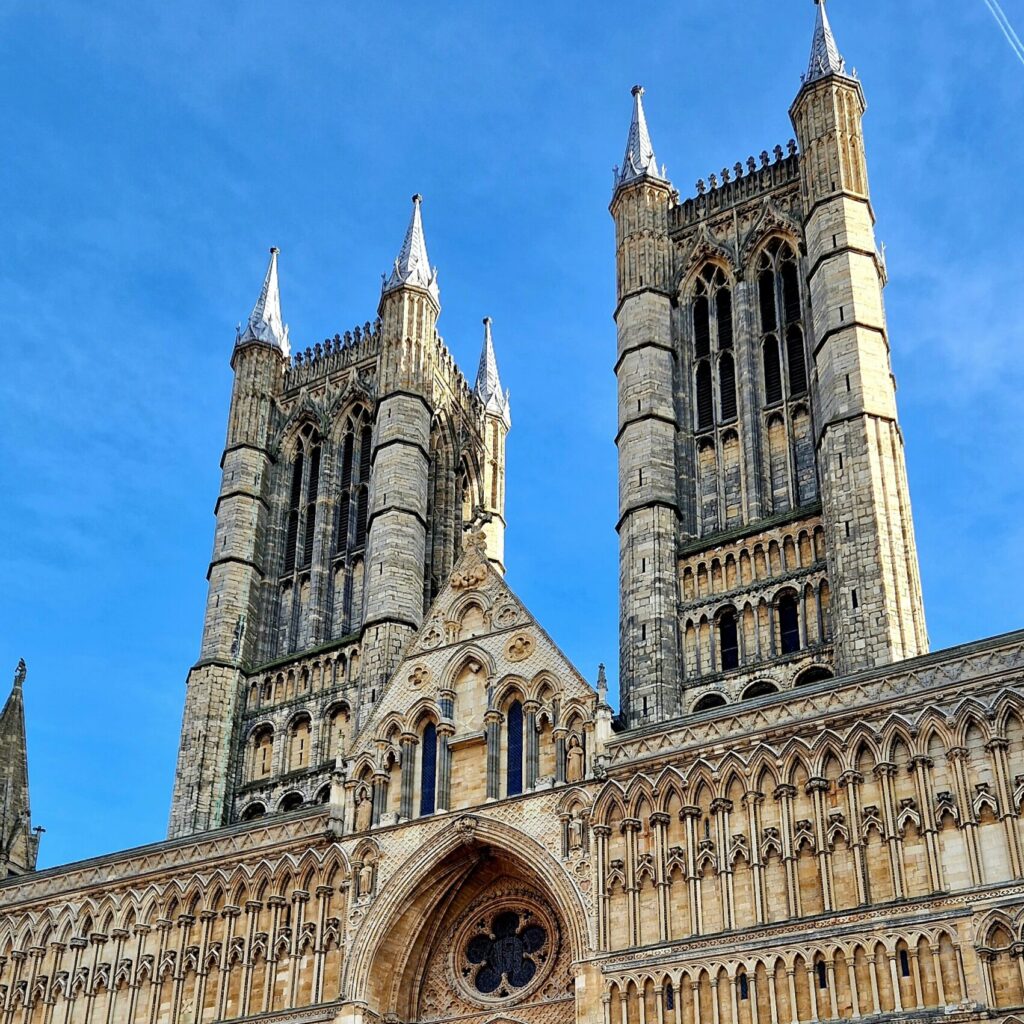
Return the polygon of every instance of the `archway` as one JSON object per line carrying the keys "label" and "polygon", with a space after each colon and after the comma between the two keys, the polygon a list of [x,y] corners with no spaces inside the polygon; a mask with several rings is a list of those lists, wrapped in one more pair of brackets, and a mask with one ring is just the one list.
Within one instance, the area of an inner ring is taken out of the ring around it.
{"label": "archway", "polygon": [[384,886],[353,942],[353,953],[345,972],[344,996],[376,1016],[392,1015],[403,1021],[442,1021],[474,1014],[499,1015],[512,1012],[519,1020],[539,1013],[545,1021],[575,1021],[575,978],[572,965],[592,948],[586,916],[573,883],[547,851],[528,836],[508,826],[467,815],[443,828],[404,863]]}

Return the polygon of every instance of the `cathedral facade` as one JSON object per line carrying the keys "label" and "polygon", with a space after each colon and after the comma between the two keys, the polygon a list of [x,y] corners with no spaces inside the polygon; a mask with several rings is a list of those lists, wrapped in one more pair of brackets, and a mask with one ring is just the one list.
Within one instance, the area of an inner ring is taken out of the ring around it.
{"label": "cathedral facade", "polygon": [[683,199],[656,160],[639,87],[609,206],[615,229],[620,549],[620,711],[609,706],[603,668],[588,681],[505,582],[505,444],[513,421],[487,319],[475,382],[465,379],[438,332],[441,292],[427,253],[419,196],[373,320],[294,354],[282,317],[276,249],[252,314],[239,330],[200,658],[189,673],[168,839],[149,846],[36,872],[22,702],[23,664],[0,718],[0,1004],[5,1024],[200,1024],[236,1020],[355,1024],[805,1024],[849,1018],[1024,1021],[1024,632],[929,654],[884,306],[885,262],[876,243],[863,136],[864,90],[842,61],[823,4],[818,5],[810,63],[790,112],[795,139],[711,176]]}

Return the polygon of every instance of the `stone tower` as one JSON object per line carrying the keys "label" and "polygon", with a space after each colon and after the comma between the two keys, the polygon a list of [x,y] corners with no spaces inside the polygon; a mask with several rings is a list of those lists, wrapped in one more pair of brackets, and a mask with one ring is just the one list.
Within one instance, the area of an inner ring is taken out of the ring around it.
{"label": "stone tower", "polygon": [[41,829],[32,830],[29,795],[28,763],[23,695],[23,686],[26,675],[25,661],[21,660],[17,667],[11,692],[0,714],[0,879],[35,870]]}
{"label": "stone tower", "polygon": [[901,431],[899,427],[882,292],[887,272],[876,242],[866,164],[862,120],[866,107],[861,82],[846,73],[822,1],[819,5],[811,59],[803,86],[790,112],[803,155],[801,166],[807,282],[813,319],[813,354],[817,404],[816,445],[821,468],[823,510],[832,587],[837,669],[844,674],[925,653],[928,645]]}
{"label": "stone tower", "polygon": [[[481,357],[482,375],[473,389],[462,375],[436,329],[440,306],[437,272],[429,265],[419,199],[416,195],[404,242],[381,291],[377,319],[293,354],[281,313],[277,250],[273,250],[260,296],[244,328],[238,331],[232,359],[234,378],[200,659],[189,675],[170,828],[171,836],[202,831],[237,819],[326,799],[336,758],[374,704],[461,551],[464,530],[484,522],[489,559],[503,566],[505,437],[510,421],[488,329]],[[319,712],[314,719],[293,714],[296,698],[316,691]]]}
{"label": "stone tower", "polygon": [[861,127],[864,104],[860,83],[845,73],[823,5],[818,10],[810,68],[791,112],[798,139],[727,167],[698,182],[695,195],[682,201],[656,162],[638,86],[623,165],[616,169],[611,209],[616,229],[620,520],[620,669],[623,718],[631,727],[651,723],[917,655],[928,648],[881,291],[886,271],[875,243]]}

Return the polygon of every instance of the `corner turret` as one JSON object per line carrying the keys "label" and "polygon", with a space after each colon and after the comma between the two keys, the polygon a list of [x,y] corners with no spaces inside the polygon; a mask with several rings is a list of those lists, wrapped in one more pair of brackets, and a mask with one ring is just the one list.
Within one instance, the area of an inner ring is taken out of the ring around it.
{"label": "corner turret", "polygon": [[484,337],[474,391],[484,407],[484,440],[485,458],[483,480],[483,516],[482,531],[486,539],[485,545],[488,559],[503,575],[505,570],[504,550],[505,514],[505,490],[506,440],[511,424],[509,393],[502,390],[492,336],[492,322],[490,316],[483,319]]}
{"label": "corner turret", "polygon": [[19,660],[11,692],[0,715],[0,879],[35,870],[41,829],[32,830],[29,796],[28,761],[23,696],[23,686],[26,676],[25,660]]}

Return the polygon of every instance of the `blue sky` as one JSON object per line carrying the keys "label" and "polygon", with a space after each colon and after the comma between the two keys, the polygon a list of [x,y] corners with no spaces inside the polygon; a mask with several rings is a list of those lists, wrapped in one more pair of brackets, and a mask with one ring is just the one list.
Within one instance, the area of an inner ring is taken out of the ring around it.
{"label": "blue sky", "polygon": [[[0,320],[5,348],[0,468],[3,578],[0,667],[26,657],[33,816],[46,827],[40,864],[48,865],[158,839],[164,836],[186,673],[197,655],[229,389],[233,328],[255,301],[270,244],[280,245],[284,316],[302,347],[375,316],[380,277],[399,248],[413,191],[422,192],[429,254],[440,270],[443,336],[465,369],[475,368],[483,315],[492,315],[502,375],[513,396],[508,479],[508,579],[588,678],[603,659],[614,674],[617,628],[614,417],[613,234],[607,210],[612,166],[622,158],[634,81],[643,82],[655,151],[684,196],[699,178],[791,137],[787,112],[809,53],[814,13],[810,0],[686,0],[670,4],[469,3],[219,2],[0,0],[4,108]],[[880,239],[886,243],[891,280],[886,298],[933,648],[944,647],[1022,626],[1017,582],[1024,573],[1022,355],[1024,348],[1024,214],[1016,182],[1024,156],[1024,72],[981,0],[835,0],[830,9],[841,49],[866,86],[868,155]],[[1018,31],[1024,24],[1024,0],[1002,0]]]}

